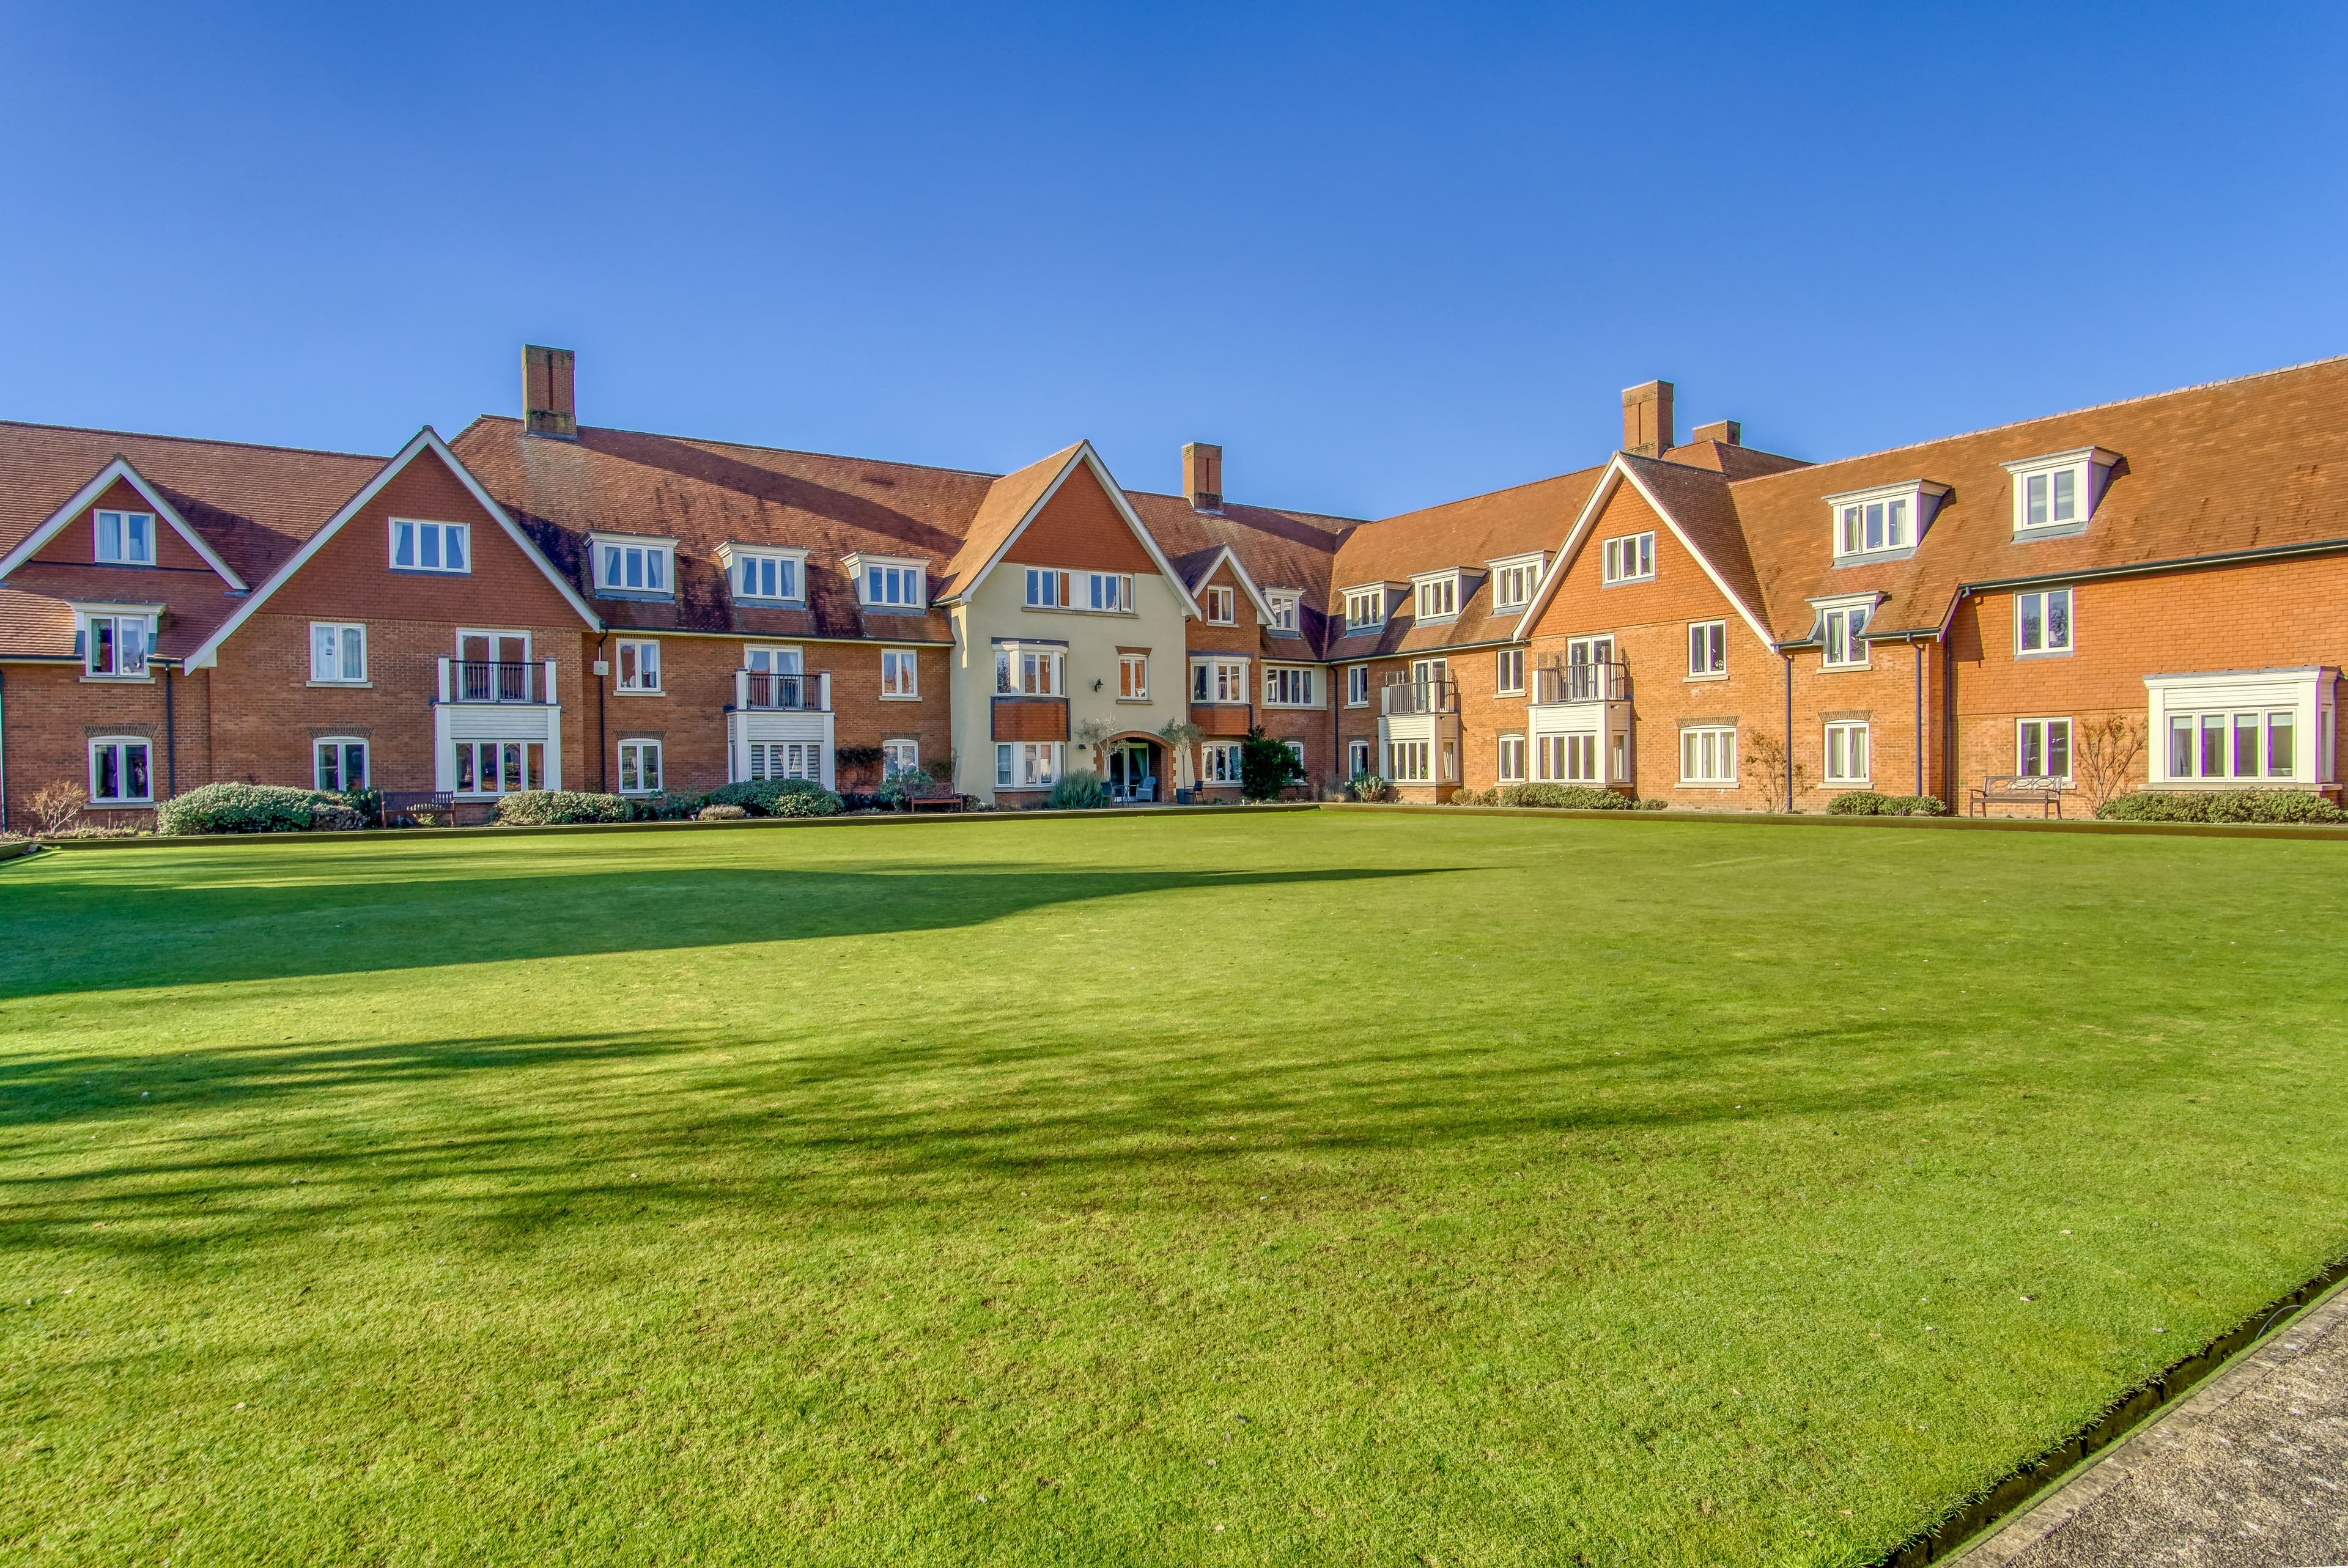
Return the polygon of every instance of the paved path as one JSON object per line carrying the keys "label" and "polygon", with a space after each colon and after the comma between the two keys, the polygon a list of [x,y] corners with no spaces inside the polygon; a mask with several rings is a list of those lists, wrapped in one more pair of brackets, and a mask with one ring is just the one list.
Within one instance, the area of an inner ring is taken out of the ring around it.
{"label": "paved path", "polygon": [[2342,1287],[2292,1321],[2255,1352],[2238,1360],[2029,1511],[1962,1556],[1962,1568],[2302,1568],[2348,1563],[2348,1287]]}

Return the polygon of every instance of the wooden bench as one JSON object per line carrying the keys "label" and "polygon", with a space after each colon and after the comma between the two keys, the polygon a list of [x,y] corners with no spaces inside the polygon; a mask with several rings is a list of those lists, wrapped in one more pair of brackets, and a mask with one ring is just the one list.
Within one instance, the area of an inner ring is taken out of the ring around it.
{"label": "wooden bench", "polygon": [[2052,781],[2023,775],[1989,775],[1970,792],[1969,815],[1984,816],[1992,804],[2040,805],[2043,817],[2061,818],[2063,789]]}
{"label": "wooden bench", "polygon": [[962,809],[963,800],[959,794],[949,793],[936,795],[906,795],[905,803],[909,811],[934,810],[950,811]]}
{"label": "wooden bench", "polygon": [[387,792],[382,794],[382,820],[385,826],[408,825],[422,826],[452,826],[458,825],[454,795],[448,792],[417,791]]}

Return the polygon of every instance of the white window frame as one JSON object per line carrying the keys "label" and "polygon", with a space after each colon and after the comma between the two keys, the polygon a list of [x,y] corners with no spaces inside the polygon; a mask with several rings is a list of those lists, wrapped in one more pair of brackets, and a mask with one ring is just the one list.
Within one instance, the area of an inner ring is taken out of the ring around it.
{"label": "white window frame", "polygon": [[[2015,773],[2017,776],[2070,788],[2076,759],[2074,745],[2076,728],[2069,716],[2024,718],[2016,720]],[[2054,754],[2055,737],[2059,733],[2065,767],[2059,774],[2045,770]],[[2034,749],[2039,764],[2039,771],[2032,772],[2026,764]],[[2159,743],[2167,744],[2167,736],[2158,737]]]}
{"label": "white window frame", "polygon": [[[724,565],[731,595],[738,602],[753,605],[796,606],[805,603],[807,550],[736,545],[729,541],[720,546],[718,552]],[[791,591],[769,594],[745,589],[745,579],[755,568],[760,576],[769,575],[769,568],[779,590],[787,579]]]}
{"label": "white window frame", "polygon": [[1919,479],[1828,496],[1832,558],[1838,566],[1871,560],[1904,559],[1916,548],[1940,502],[1951,492],[1948,486]]}
{"label": "white window frame", "polygon": [[1503,784],[1525,782],[1528,747],[1526,736],[1520,733],[1501,733],[1497,739],[1496,754],[1496,782]]}
{"label": "white window frame", "polygon": [[795,778],[821,783],[824,753],[829,747],[815,742],[774,742],[754,741],[747,743],[747,778],[745,782]]}
{"label": "white window frame", "polygon": [[[154,743],[149,737],[127,735],[91,736],[87,748],[89,805],[98,809],[149,805],[155,801]],[[112,753],[118,783],[125,783],[129,777],[129,756],[133,750],[145,753],[146,794],[138,796],[125,795],[105,796],[100,794],[100,753]]]}
{"label": "white window frame", "polygon": [[[158,532],[159,519],[154,513],[105,508],[93,510],[92,560],[98,563],[151,567],[158,564],[160,550]],[[140,526],[144,535],[145,554],[136,555],[129,553],[129,538],[134,521]],[[111,519],[116,528],[118,548],[113,555],[106,552],[107,520]]]}
{"label": "white window frame", "polygon": [[[1002,641],[994,644],[996,671],[994,696],[1066,698],[1066,646],[1056,643]],[[1038,684],[1029,686],[1031,676]]]}
{"label": "white window frame", "polygon": [[1206,622],[1210,624],[1236,625],[1237,589],[1229,586],[1209,586],[1203,589],[1200,598]]}
{"label": "white window frame", "polygon": [[1385,587],[1381,586],[1348,588],[1344,593],[1345,630],[1349,634],[1377,629],[1385,623],[1387,610]]}
{"label": "white window frame", "polygon": [[882,779],[918,772],[920,768],[918,739],[899,737],[885,739],[882,743]]}
{"label": "white window frame", "polygon": [[1408,784],[1430,784],[1434,782],[1434,749],[1431,742],[1421,740],[1395,740],[1387,742],[1388,782]]}
{"label": "white window frame", "polygon": [[1349,707],[1367,707],[1370,702],[1370,666],[1366,664],[1354,664],[1347,667],[1346,677],[1347,682],[1345,705]]}
{"label": "white window frame", "polygon": [[[2068,655],[2075,651],[2076,632],[2075,591],[2070,586],[2018,592],[2013,594],[2014,657],[2031,659]],[[2058,600],[2062,609],[2063,640],[2059,644],[2051,641],[2052,617],[2050,613]],[[2026,628],[2034,604],[2041,647],[2026,646]]]}
{"label": "white window frame", "polygon": [[[389,520],[387,559],[393,571],[446,575],[471,575],[470,524],[413,518],[394,518]],[[464,564],[453,567],[446,564],[448,558],[448,542],[456,539]],[[399,559],[404,529],[407,531],[412,561],[405,564]],[[439,564],[425,564],[424,558],[428,554]]]}
{"label": "white window frame", "polygon": [[[367,788],[371,774],[371,744],[365,736],[314,736],[312,743],[314,788],[330,793],[348,793]],[[336,783],[328,784],[321,755],[329,748],[334,748]],[[349,754],[355,747],[359,756],[359,779],[355,784],[350,781]]]}
{"label": "white window frame", "polygon": [[1263,702],[1266,707],[1313,709],[1322,705],[1317,702],[1313,668],[1307,666],[1267,666],[1263,671]]}
{"label": "white window frame", "polygon": [[[623,794],[657,794],[663,790],[664,774],[662,741],[651,738],[631,737],[618,741],[617,793]],[[645,783],[644,764],[647,755],[651,762],[651,782]],[[632,765],[636,782],[630,783]]]}
{"label": "white window frame", "polygon": [[1200,784],[1210,787],[1236,787],[1241,784],[1242,746],[1241,743],[1217,740],[1201,743]]}
{"label": "white window frame", "polygon": [[1270,630],[1276,635],[1299,635],[1301,623],[1301,595],[1293,590],[1267,590],[1265,597],[1271,614]]}
{"label": "white window frame", "polygon": [[1093,613],[1114,614],[1133,614],[1135,610],[1132,576],[1125,573],[1086,572],[1086,603],[1080,607]]}
{"label": "white window frame", "polygon": [[901,558],[854,552],[842,558],[842,566],[851,576],[860,610],[883,614],[926,614],[928,558]]}
{"label": "white window frame", "polygon": [[1546,551],[1531,556],[1503,559],[1488,562],[1493,586],[1491,609],[1495,611],[1520,610],[1529,605],[1538,591],[1546,566]]}
{"label": "white window frame", "polygon": [[996,742],[996,788],[1000,790],[1048,790],[1056,784],[1061,774],[1063,743],[1054,742]]}
{"label": "white window frame", "polygon": [[1680,784],[1684,786],[1727,787],[1737,784],[1738,759],[1737,729],[1731,725],[1694,725],[1682,727],[1679,737]]}
{"label": "white window frame", "polygon": [[[323,622],[309,622],[310,685],[365,686],[369,684],[367,670],[366,629],[365,623]],[[356,649],[356,673],[349,671],[354,641]],[[321,661],[322,649],[331,653],[329,659]]]}
{"label": "white window frame", "polygon": [[1871,782],[1871,734],[1869,723],[1863,721],[1837,721],[1825,723],[1823,737],[1823,779],[1828,784],[1866,784]]}
{"label": "white window frame", "polygon": [[[675,576],[675,538],[592,531],[588,536],[592,588],[597,594],[664,599],[674,598]],[[632,572],[639,580],[628,581]]]}
{"label": "white window frame", "polygon": [[[664,695],[662,651],[658,641],[652,639],[621,639],[614,643],[613,664],[613,692],[619,695]],[[648,661],[651,680],[647,684],[644,679]],[[632,682],[629,671],[632,658],[635,673]]]}
{"label": "white window frame", "polygon": [[1250,702],[1247,660],[1224,657],[1201,657],[1191,660],[1192,675],[1190,702],[1197,703],[1223,704],[1244,704]]}
{"label": "white window frame", "polygon": [[1690,679],[1711,680],[1725,678],[1726,672],[1726,621],[1722,620],[1690,622],[1688,626],[1688,675]]}
{"label": "white window frame", "polygon": [[920,699],[918,651],[911,649],[882,649],[880,656],[880,698],[886,701],[916,701]]}
{"label": "white window frame", "polygon": [[1520,647],[1498,649],[1496,653],[1496,694],[1506,696],[1526,694],[1526,650]]}
{"label": "white window frame", "polygon": [[1457,620],[1461,597],[1459,573],[1456,571],[1416,576],[1411,579],[1414,587],[1414,620],[1424,622]]}
{"label": "white window frame", "polygon": [[[1862,670],[1869,667],[1869,649],[1863,633],[1871,622],[1875,600],[1871,598],[1865,600],[1842,601],[1820,606],[1820,641],[1822,668],[1829,670]],[[1841,656],[1837,658],[1837,644],[1840,643]]]}
{"label": "white window frame", "polygon": [[1035,567],[1024,567],[1023,607],[1029,609],[1066,610],[1070,608],[1071,574],[1066,569]]}
{"label": "white window frame", "polygon": [[[463,771],[463,762],[469,760],[475,774],[473,787],[468,789],[459,781],[454,793],[467,799],[493,799],[502,794],[545,788],[546,771],[546,743],[538,739],[466,739],[453,743],[452,780]],[[504,753],[507,747],[518,747],[520,784],[510,791],[505,787]],[[495,789],[481,789],[479,764],[484,752],[498,764]],[[537,766],[531,766],[534,753]]]}
{"label": "white window frame", "polygon": [[1119,682],[1117,700],[1121,702],[1140,702],[1149,701],[1148,678],[1148,655],[1145,653],[1122,652],[1118,655],[1119,670]]}
{"label": "white window frame", "polygon": [[1653,529],[1614,537],[1603,541],[1601,586],[1610,586],[1651,580],[1656,577],[1655,548],[1656,535]]}
{"label": "white window frame", "polygon": [[[160,611],[149,606],[77,606],[83,679],[100,682],[152,682]],[[139,634],[139,659],[135,667],[123,668],[124,628],[135,628]],[[108,648],[113,668],[99,669],[97,662],[101,641]],[[107,636],[100,638],[100,626],[106,627]]]}
{"label": "white window frame", "polygon": [[2085,526],[2091,519],[2111,466],[2118,456],[2099,447],[2091,446],[2001,464],[2010,476],[2013,532],[2016,538],[2073,532]]}
{"label": "white window frame", "polygon": [[1365,738],[1357,738],[1347,741],[1348,778],[1375,774],[1377,746],[1374,741]]}

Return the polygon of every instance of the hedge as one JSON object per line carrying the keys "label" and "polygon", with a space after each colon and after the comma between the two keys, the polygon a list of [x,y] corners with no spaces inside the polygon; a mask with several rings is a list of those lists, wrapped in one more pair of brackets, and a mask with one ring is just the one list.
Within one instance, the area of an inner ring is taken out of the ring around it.
{"label": "hedge", "polygon": [[162,803],[157,812],[157,834],[165,835],[308,831],[314,825],[314,805],[324,804],[348,810],[345,797],[301,788],[237,783],[220,783],[201,786]]}
{"label": "hedge", "polygon": [[714,790],[702,798],[704,804],[738,804],[757,815],[778,817],[824,816],[838,814],[844,804],[839,795],[811,781],[801,779],[774,779],[732,784]]}
{"label": "hedge", "polygon": [[531,826],[587,823],[609,823],[634,821],[637,815],[633,803],[617,794],[583,792],[535,790],[504,794],[498,799],[495,819],[501,825]]}
{"label": "hedge", "polygon": [[1837,795],[1827,806],[1828,815],[1893,816],[1938,816],[1947,815],[1947,806],[1939,798],[1929,794],[1909,795],[1888,795],[1868,791],[1854,791]]}
{"label": "hedge", "polygon": [[2115,796],[2097,808],[2095,815],[2099,819],[2121,821],[2199,823],[2333,824],[2348,822],[2348,813],[2316,794],[2308,792],[2241,790],[2203,793],[2145,791]]}
{"label": "hedge", "polygon": [[1492,793],[1491,801],[1497,805],[1557,807],[1589,810],[1635,810],[1637,804],[1632,797],[1621,792],[1583,785],[1550,783],[1529,783],[1504,786]]}

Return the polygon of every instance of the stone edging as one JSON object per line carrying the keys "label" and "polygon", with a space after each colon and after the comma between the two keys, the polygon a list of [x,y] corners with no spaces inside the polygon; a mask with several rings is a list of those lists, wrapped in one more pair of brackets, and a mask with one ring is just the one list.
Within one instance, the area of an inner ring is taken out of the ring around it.
{"label": "stone edging", "polygon": [[2300,824],[2206,824],[1947,816],[1876,816],[1748,812],[1653,811],[1637,809],[1608,810],[1544,807],[1477,807],[1396,803],[1322,803],[1318,809],[1354,813],[1416,813],[1463,817],[1513,815],[1620,822],[1797,825],[1825,827],[2298,839],[2348,840],[2348,826]]}

